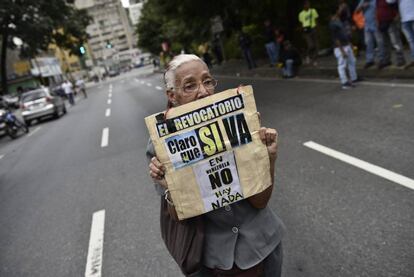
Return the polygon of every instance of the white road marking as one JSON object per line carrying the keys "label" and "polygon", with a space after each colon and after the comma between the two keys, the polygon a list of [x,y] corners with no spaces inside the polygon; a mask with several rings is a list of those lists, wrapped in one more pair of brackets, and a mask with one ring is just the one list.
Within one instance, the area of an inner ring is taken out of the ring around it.
{"label": "white road marking", "polygon": [[110,92],[108,95],[109,99],[110,98],[112,97],[112,93]]}
{"label": "white road marking", "polygon": [[102,149],[104,147],[107,147],[109,142],[109,128],[107,127],[105,128],[104,128],[102,132],[101,145]]}
{"label": "white road marking", "polygon": [[4,156],[5,155],[0,155],[0,161]]}
{"label": "white road marking", "polygon": [[151,87],[153,85],[151,83],[147,83],[147,86]]}
{"label": "white road marking", "polygon": [[105,113],[106,117],[109,117],[111,113],[111,109],[109,108],[106,109],[106,115]]}
{"label": "white road marking", "polygon": [[105,210],[101,210],[93,213],[92,224],[90,234],[89,247],[88,251],[86,268],[85,273],[85,277],[101,277],[102,263],[102,258],[104,237],[105,215]]}
{"label": "white road marking", "polygon": [[141,80],[140,83],[142,84],[146,83],[145,82]]}
{"label": "white road marking", "polygon": [[98,86],[98,89],[101,89],[102,87],[102,85]]}
{"label": "white road marking", "polygon": [[32,131],[28,134],[28,137],[32,136],[32,135],[41,129],[41,127],[38,127]]}
{"label": "white road marking", "polygon": [[134,79],[135,82],[139,82],[139,80],[138,79]]}
{"label": "white road marking", "polygon": [[162,90],[162,87],[158,86],[156,86],[157,91],[158,90]]}
{"label": "white road marking", "polygon": [[316,143],[312,141],[307,141],[309,142],[304,143],[305,146],[337,159],[354,166],[386,179],[406,187],[414,190],[414,180],[388,170],[383,168],[369,163],[359,159],[337,151],[332,149]]}
{"label": "white road marking", "polygon": [[110,99],[108,99],[107,102],[107,104],[111,104],[112,100]]}

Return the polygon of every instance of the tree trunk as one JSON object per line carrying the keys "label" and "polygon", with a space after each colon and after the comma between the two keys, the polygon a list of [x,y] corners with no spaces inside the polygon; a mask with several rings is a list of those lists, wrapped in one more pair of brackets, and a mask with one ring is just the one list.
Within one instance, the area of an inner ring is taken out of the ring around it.
{"label": "tree trunk", "polygon": [[7,57],[8,33],[7,28],[3,29],[2,37],[1,54],[0,61],[1,65],[0,69],[1,73],[1,83],[2,93],[3,95],[7,93],[8,89],[7,78],[6,57]]}

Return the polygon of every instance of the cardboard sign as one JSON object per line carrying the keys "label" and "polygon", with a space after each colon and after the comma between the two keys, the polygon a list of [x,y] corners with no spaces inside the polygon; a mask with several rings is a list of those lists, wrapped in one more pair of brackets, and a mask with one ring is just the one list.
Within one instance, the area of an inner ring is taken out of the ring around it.
{"label": "cardboard sign", "polygon": [[249,197],[263,191],[271,184],[269,159],[266,147],[260,140],[258,132],[260,127],[252,87],[247,86],[236,89],[231,89],[169,110],[166,119],[163,112],[145,118],[146,124],[158,158],[166,169],[166,179],[179,220],[203,214]]}

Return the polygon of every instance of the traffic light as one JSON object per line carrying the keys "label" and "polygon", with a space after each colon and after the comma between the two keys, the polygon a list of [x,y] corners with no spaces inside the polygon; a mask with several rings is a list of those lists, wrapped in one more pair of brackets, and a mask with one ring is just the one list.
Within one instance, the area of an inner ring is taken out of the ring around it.
{"label": "traffic light", "polygon": [[83,45],[79,47],[79,51],[81,55],[82,55],[86,54],[86,50],[84,46]]}
{"label": "traffic light", "polygon": [[106,48],[110,49],[111,48],[113,47],[110,41],[108,39],[106,43]]}

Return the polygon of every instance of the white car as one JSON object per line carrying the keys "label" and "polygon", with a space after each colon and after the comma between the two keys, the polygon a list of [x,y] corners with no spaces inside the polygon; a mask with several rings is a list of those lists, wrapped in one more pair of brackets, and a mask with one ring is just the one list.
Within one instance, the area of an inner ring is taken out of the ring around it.
{"label": "white car", "polygon": [[66,114],[66,108],[65,104],[64,99],[55,92],[54,91],[50,92],[48,88],[43,87],[38,89],[31,91],[23,93],[21,97],[20,105],[22,112],[22,116],[26,125],[30,126],[31,122],[36,119],[40,119],[45,117],[52,116],[55,118],[59,118],[61,114]]}

